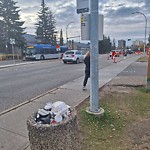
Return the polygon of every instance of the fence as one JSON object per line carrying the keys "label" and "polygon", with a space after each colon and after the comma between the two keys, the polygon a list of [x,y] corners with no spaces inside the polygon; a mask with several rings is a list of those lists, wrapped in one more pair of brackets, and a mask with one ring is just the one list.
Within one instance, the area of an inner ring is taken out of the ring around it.
{"label": "fence", "polygon": [[20,58],[19,54],[13,54],[15,55],[11,54],[0,54],[0,61],[9,60],[13,60],[14,57],[15,60],[19,60]]}

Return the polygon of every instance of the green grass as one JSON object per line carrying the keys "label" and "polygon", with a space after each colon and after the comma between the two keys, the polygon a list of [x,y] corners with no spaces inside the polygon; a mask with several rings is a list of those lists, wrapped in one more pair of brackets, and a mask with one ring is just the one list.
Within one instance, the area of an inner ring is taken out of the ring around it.
{"label": "green grass", "polygon": [[82,146],[82,150],[106,150],[104,149],[113,150],[124,150],[126,145],[125,141],[125,137],[126,127],[127,126],[134,121],[140,117],[145,118],[146,118],[150,117],[150,113],[149,111],[150,105],[149,100],[150,102],[150,92],[146,93],[143,89],[136,89],[136,92],[131,94],[126,94],[120,93],[120,95],[118,95],[118,93],[116,98],[116,93],[111,93],[104,96],[101,100],[101,107],[104,108],[105,112],[103,117],[99,118],[96,116],[86,113],[86,107],[89,106],[89,102],[85,102],[79,110],[78,110],[80,118],[79,124],[81,128],[84,137],[83,140]]}
{"label": "green grass", "polygon": [[148,62],[148,57],[146,56],[142,57],[141,57],[136,61],[143,62]]}

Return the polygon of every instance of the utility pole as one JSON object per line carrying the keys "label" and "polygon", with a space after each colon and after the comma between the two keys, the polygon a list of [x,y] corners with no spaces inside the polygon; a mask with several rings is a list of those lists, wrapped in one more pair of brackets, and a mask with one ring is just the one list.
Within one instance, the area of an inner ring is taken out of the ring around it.
{"label": "utility pole", "polygon": [[145,20],[145,26],[144,39],[144,54],[146,51],[146,42],[147,28],[147,18],[145,14],[141,12],[134,12],[131,14],[140,14],[144,16]]}
{"label": "utility pole", "polygon": [[67,30],[68,28],[71,23],[75,23],[73,22],[69,22],[66,27],[66,43],[68,47],[68,34]]}
{"label": "utility pole", "polygon": [[[99,73],[98,66],[98,54],[99,56],[98,47],[98,41],[102,35],[100,35],[104,33],[100,33],[99,14],[98,8],[99,6],[98,0],[77,0],[77,13],[85,13],[90,11],[90,14],[81,15],[81,35],[82,39],[86,40],[90,40],[90,107],[87,108],[85,112],[99,116],[100,116],[104,114],[104,109],[101,108],[99,102],[99,76],[98,71]],[[90,5],[90,10],[89,7],[89,3]],[[99,33],[101,34],[99,35],[98,35]]]}
{"label": "utility pole", "polygon": [[90,49],[91,49],[90,54],[90,77],[91,81],[90,88],[90,111],[94,113],[96,113],[100,112],[99,99],[99,91],[98,68],[98,0],[90,0],[90,42],[91,40]]}

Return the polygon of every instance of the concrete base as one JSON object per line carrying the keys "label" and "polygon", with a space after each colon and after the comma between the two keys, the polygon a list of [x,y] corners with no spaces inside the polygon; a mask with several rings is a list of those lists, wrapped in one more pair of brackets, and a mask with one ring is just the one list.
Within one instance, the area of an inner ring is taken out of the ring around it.
{"label": "concrete base", "polygon": [[104,109],[100,107],[100,110],[98,112],[94,112],[90,111],[90,107],[87,107],[86,110],[87,113],[97,116],[100,118],[104,115]]}

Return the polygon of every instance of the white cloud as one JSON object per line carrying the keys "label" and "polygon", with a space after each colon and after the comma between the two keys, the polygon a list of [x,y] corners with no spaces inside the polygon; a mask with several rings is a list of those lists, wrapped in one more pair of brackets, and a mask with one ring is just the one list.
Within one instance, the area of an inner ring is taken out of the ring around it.
{"label": "white cloud", "polygon": [[[99,3],[99,12],[103,14],[104,16],[104,33],[106,36],[110,36],[111,39],[115,38],[116,39],[125,39],[132,38],[130,39],[142,38],[144,37],[145,17],[140,14],[131,14],[134,12],[141,12],[145,14],[148,20],[148,25],[149,27],[150,9],[150,5],[149,0],[125,0],[127,1],[121,0],[101,0]],[[57,25],[57,29],[59,32],[61,28],[62,29],[64,34],[64,39],[65,37],[66,27],[69,22],[73,21],[74,23],[70,25],[68,29],[69,31],[70,36],[76,36],[79,34],[80,28],[80,15],[76,13],[76,0],[45,0],[46,5],[49,7],[54,14],[56,21]],[[25,26],[27,27],[26,31],[30,34],[34,34],[35,32],[35,26],[37,14],[38,10],[39,11],[41,3],[41,0],[15,0],[19,3],[16,4],[21,8],[21,19],[25,21]]]}

